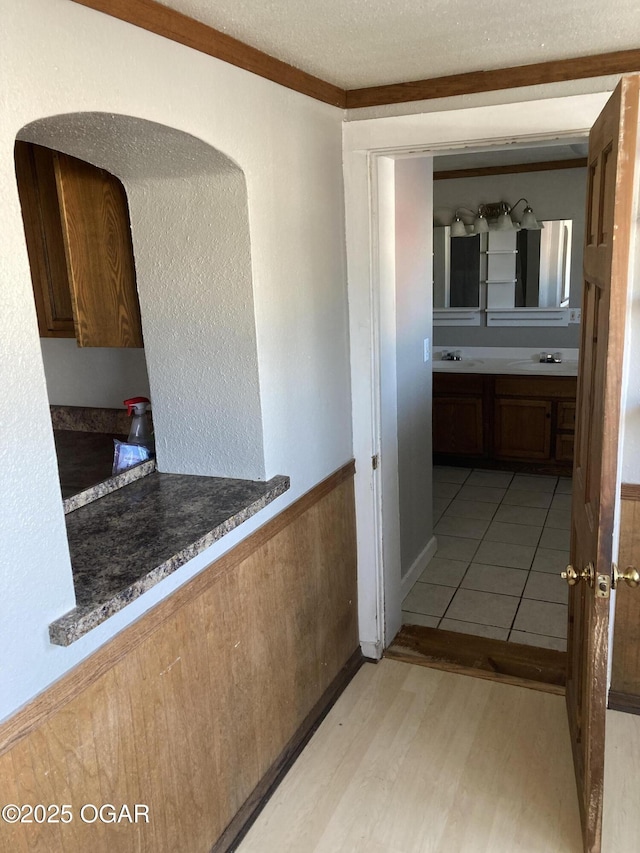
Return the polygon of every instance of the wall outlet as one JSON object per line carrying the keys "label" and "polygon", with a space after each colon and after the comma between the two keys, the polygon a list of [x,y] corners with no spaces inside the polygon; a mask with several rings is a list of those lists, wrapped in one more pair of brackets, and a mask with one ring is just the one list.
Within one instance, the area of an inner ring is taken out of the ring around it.
{"label": "wall outlet", "polygon": [[581,308],[569,308],[569,324],[579,324],[581,321]]}
{"label": "wall outlet", "polygon": [[423,344],[423,359],[425,363],[430,361],[430,338],[425,338]]}

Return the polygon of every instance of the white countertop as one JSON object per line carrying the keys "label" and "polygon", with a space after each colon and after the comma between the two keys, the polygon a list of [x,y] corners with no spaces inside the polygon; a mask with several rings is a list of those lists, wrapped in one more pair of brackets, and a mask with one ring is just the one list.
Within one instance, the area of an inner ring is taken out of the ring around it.
{"label": "white countertop", "polygon": [[[569,349],[562,351],[562,363],[540,363],[540,351],[532,351],[528,349],[508,348],[466,348],[453,347],[439,347],[434,353],[433,370],[437,372],[529,375],[577,376],[578,368],[578,349]],[[459,350],[463,359],[459,361],[441,360],[443,352]]]}

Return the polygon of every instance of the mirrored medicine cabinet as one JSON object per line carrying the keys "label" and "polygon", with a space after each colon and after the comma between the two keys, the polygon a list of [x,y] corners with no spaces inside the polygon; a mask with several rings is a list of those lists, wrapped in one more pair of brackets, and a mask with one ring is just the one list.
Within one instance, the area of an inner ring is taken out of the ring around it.
{"label": "mirrored medicine cabinet", "polygon": [[525,230],[495,231],[463,237],[451,237],[451,226],[434,226],[433,261],[433,289],[434,325],[485,325],[513,325],[567,325],[569,320],[570,269],[571,263],[572,220],[546,220],[540,230]]}

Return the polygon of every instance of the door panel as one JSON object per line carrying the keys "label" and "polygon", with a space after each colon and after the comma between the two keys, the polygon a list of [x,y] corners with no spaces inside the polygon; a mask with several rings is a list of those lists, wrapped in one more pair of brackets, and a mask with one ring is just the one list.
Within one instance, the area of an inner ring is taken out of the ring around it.
{"label": "door panel", "polygon": [[[569,603],[567,705],[583,830],[585,852],[596,853],[601,850],[601,838],[610,589],[612,570],[614,520],[619,490],[617,476],[622,366],[638,113],[638,76],[624,77],[590,133],[586,237],[584,259],[583,320],[578,387],[571,534],[571,563],[582,578],[571,589]],[[588,566],[593,566],[592,577],[588,577]]]}

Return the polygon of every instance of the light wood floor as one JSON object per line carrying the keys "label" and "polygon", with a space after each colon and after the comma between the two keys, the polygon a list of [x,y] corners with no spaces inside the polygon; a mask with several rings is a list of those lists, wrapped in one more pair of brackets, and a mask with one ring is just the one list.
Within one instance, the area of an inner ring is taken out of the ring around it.
{"label": "light wood floor", "polygon": [[606,730],[604,806],[603,823],[603,853],[636,853],[640,848],[640,716],[608,710]]}
{"label": "light wood floor", "polygon": [[[378,665],[366,664],[343,694],[238,849],[238,853],[459,853],[578,853],[582,848],[564,697],[384,659]],[[616,853],[636,849],[617,845]]]}

